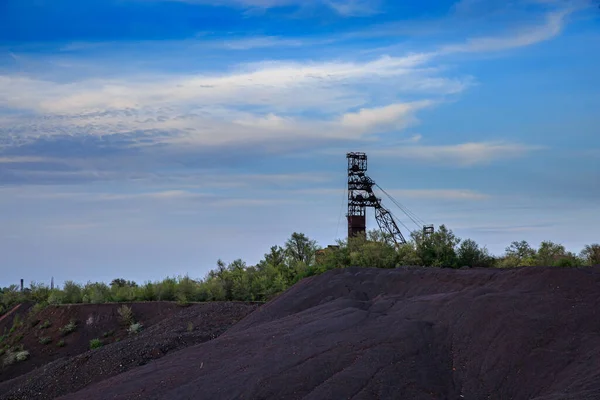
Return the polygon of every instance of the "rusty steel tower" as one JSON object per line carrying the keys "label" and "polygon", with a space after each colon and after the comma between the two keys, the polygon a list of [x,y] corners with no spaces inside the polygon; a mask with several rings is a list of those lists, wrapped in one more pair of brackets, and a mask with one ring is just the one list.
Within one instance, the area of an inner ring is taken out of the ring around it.
{"label": "rusty steel tower", "polygon": [[[377,185],[370,177],[366,175],[367,167],[367,157],[365,153],[357,152],[351,152],[346,155],[348,163],[348,211],[347,215],[348,227],[348,238],[366,234],[366,207],[374,208],[376,220],[381,230],[389,234],[396,245],[405,244],[406,240],[397,225],[390,211],[383,207],[381,203],[381,199],[377,197],[373,191],[375,185],[384,192],[396,204],[401,207],[391,196]],[[423,225],[423,233],[426,235],[433,233],[433,225]],[[415,222],[415,221],[402,206],[402,210]]]}

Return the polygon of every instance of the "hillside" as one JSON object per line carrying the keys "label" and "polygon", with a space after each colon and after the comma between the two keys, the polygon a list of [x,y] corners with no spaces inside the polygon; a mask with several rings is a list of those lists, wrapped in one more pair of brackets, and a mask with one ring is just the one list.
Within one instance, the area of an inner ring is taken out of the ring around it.
{"label": "hillside", "polygon": [[[118,312],[120,304],[80,305],[49,307],[33,315],[24,313],[20,316],[24,321],[23,326],[10,335],[8,341],[15,340],[29,352],[29,359],[8,366],[0,364],[0,398],[36,399],[51,399],[80,389],[90,384],[105,379],[159,358],[170,352],[213,339],[257,308],[259,304],[213,302],[182,307],[173,302],[130,303],[134,320],[144,325],[139,333],[128,333],[129,325],[124,325]],[[72,321],[76,322],[74,331],[66,334],[60,330]],[[100,339],[102,347],[90,351],[90,339]],[[40,343],[40,337],[50,338],[50,343]],[[61,341],[65,343],[61,346],[56,345]]]}
{"label": "hillside", "polygon": [[473,269],[455,270],[414,268],[387,270],[354,268],[340,269],[303,280],[276,299],[260,308],[218,338],[168,355],[149,364],[97,383],[62,399],[317,399],[331,398],[342,399],[533,399],[537,400],[576,399],[600,399],[600,268],[570,269],[540,267],[508,270]]}

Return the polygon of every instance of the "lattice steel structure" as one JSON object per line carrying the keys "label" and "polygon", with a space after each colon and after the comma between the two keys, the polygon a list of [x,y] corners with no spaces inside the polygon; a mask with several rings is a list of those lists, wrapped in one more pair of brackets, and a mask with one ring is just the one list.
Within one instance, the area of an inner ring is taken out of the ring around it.
{"label": "lattice steel structure", "polygon": [[406,241],[389,211],[382,206],[380,198],[377,198],[373,191],[374,181],[366,175],[367,167],[367,157],[365,153],[352,152],[347,154],[348,166],[348,211],[347,215],[348,225],[348,238],[358,235],[364,235],[366,231],[366,208],[370,207],[375,209],[375,216],[380,229],[390,234],[392,238],[397,245],[406,243]]}

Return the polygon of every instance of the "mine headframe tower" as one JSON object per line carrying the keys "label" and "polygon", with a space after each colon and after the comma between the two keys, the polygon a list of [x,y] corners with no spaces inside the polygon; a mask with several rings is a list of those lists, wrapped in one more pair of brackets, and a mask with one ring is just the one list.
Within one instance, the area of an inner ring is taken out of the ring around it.
{"label": "mine headframe tower", "polygon": [[[366,175],[367,167],[367,157],[365,153],[357,152],[347,153],[348,167],[348,211],[347,215],[348,225],[348,238],[366,234],[366,207],[374,208],[376,220],[381,230],[389,234],[396,245],[405,244],[406,240],[397,225],[390,211],[383,207],[380,199],[374,193],[373,188],[376,184],[370,177]],[[433,233],[433,225],[428,225],[423,227],[423,233],[426,235]]]}

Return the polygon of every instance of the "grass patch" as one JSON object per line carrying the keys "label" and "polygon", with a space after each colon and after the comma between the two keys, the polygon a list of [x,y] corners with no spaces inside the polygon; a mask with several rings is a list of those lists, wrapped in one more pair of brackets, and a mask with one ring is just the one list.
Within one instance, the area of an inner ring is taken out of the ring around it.
{"label": "grass patch", "polygon": [[51,325],[50,321],[48,320],[44,321],[39,327],[40,331],[42,329],[46,329],[50,327]]}
{"label": "grass patch", "polygon": [[49,337],[42,337],[39,339],[39,343],[45,345],[51,343],[52,339]]}
{"label": "grass patch", "polygon": [[75,320],[71,320],[69,323],[61,328],[60,327],[60,332],[61,332],[63,336],[65,336],[73,332],[77,329],[77,324]]}
{"label": "grass patch", "polygon": [[124,325],[132,325],[134,321],[134,317],[132,309],[128,306],[127,305],[123,305],[117,309],[121,323]]}
{"label": "grass patch", "polygon": [[131,334],[136,334],[140,332],[142,330],[143,326],[142,324],[138,322],[138,323],[131,324],[129,328],[128,329],[128,333]]}
{"label": "grass patch", "polygon": [[15,364],[15,363],[24,361],[29,358],[29,352],[24,350],[19,350],[15,351],[10,351],[6,352],[6,354],[3,360],[4,367],[5,366],[9,366]]}
{"label": "grass patch", "polygon": [[102,347],[103,343],[102,342],[99,338],[91,339],[89,345],[90,349],[96,349]]}

